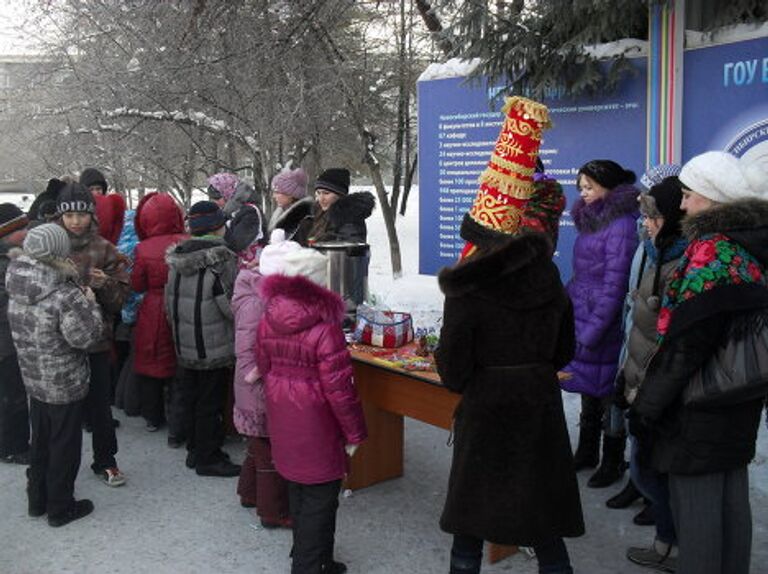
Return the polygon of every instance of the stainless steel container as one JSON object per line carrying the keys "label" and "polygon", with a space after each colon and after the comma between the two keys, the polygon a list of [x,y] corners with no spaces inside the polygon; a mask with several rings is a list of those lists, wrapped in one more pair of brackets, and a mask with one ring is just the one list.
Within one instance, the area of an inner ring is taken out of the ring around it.
{"label": "stainless steel container", "polygon": [[367,243],[336,241],[314,243],[310,246],[325,254],[328,258],[329,262],[327,287],[341,296],[346,305],[348,321],[354,326],[357,306],[366,300],[368,293],[368,270],[370,258],[370,247]]}

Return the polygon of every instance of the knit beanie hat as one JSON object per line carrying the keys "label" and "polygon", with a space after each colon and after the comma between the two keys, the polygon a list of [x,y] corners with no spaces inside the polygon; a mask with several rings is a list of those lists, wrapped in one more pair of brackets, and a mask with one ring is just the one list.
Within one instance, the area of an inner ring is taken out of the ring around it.
{"label": "knit beanie hat", "polygon": [[286,240],[284,229],[274,229],[271,234],[269,245],[265,246],[259,258],[259,272],[264,276],[283,273],[284,269],[284,259],[287,254],[297,251],[302,248],[297,242]]}
{"label": "knit beanie hat", "polygon": [[187,216],[187,220],[190,233],[195,236],[201,236],[221,228],[227,222],[223,212],[215,202],[203,200],[196,203],[190,208]]}
{"label": "knit beanie hat", "polygon": [[284,256],[283,261],[283,269],[282,273],[287,276],[302,276],[323,287],[327,287],[327,280],[328,258],[320,252],[311,248],[300,247],[298,250],[291,251]]}
{"label": "knit beanie hat", "polygon": [[272,188],[274,192],[283,194],[297,199],[301,199],[307,196],[307,188],[308,178],[306,172],[301,168],[294,170],[285,170],[275,175],[272,181]]}
{"label": "knit beanie hat", "polygon": [[753,159],[743,155],[739,162],[741,166],[743,175],[751,191],[752,197],[763,199],[768,199],[768,156],[758,157]]}
{"label": "knit beanie hat", "polygon": [[460,231],[461,237],[467,241],[461,255],[463,259],[475,251],[476,246],[489,246],[518,232],[521,220],[527,204],[534,192],[534,174],[543,131],[551,126],[548,110],[542,103],[516,96],[507,99],[502,109],[505,118],[487,167],[479,177],[480,187],[471,209],[464,217]]}
{"label": "knit beanie hat", "polygon": [[11,203],[0,203],[0,238],[4,237],[20,229],[23,229],[28,224],[29,220],[19,207]]}
{"label": "knit beanie hat", "polygon": [[98,170],[94,168],[86,168],[82,173],[80,177],[79,182],[88,189],[90,186],[99,185],[102,189],[102,194],[105,194],[108,187],[107,181],[102,173]]}
{"label": "knit beanie hat", "polygon": [[653,166],[647,169],[640,179],[640,184],[643,192],[647,192],[655,185],[659,184],[666,178],[679,175],[681,169],[680,165],[672,163],[673,164],[661,164]]}
{"label": "knit beanie hat", "polygon": [[65,229],[60,225],[53,223],[46,223],[37,226],[29,230],[23,243],[23,250],[26,255],[32,258],[44,261],[49,261],[55,259],[63,259],[67,258],[70,252],[70,239]]}
{"label": "knit beanie hat", "polygon": [[350,174],[349,170],[342,168],[329,168],[322,172],[318,177],[314,186],[315,190],[324,189],[343,196],[349,194]]}
{"label": "knit beanie hat", "polygon": [[57,198],[57,212],[60,214],[71,212],[88,213],[93,215],[95,212],[95,203],[93,197],[84,184],[78,183],[67,183],[59,192]]}
{"label": "knit beanie hat", "polygon": [[684,187],[712,201],[719,203],[726,203],[751,196],[751,191],[743,174],[739,161],[735,156],[723,151],[709,151],[692,158],[682,167],[679,178]]}
{"label": "knit beanie hat", "polygon": [[222,198],[228,200],[233,196],[240,180],[237,175],[227,172],[223,172],[212,175],[208,179],[209,186],[207,192],[210,199],[214,200]]}
{"label": "knit beanie hat", "polygon": [[660,183],[652,186],[648,193],[639,195],[640,211],[643,215],[653,218],[664,217],[663,225],[656,239],[656,244],[659,245],[663,239],[680,237],[681,233],[681,221],[685,214],[680,208],[682,197],[682,186],[678,177],[673,176],[665,179]]}
{"label": "knit beanie hat", "polygon": [[633,184],[636,180],[636,175],[633,171],[624,169],[621,165],[611,160],[593,160],[580,167],[578,174],[579,176],[583,174],[589,177],[603,187],[610,190],[622,184]]}

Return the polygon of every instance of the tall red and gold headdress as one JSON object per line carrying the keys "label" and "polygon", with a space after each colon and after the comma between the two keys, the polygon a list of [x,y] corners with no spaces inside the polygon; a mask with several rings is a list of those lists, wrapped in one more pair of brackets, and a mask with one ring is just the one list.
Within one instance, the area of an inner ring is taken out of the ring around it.
{"label": "tall red and gold headdress", "polygon": [[542,104],[526,98],[516,96],[507,98],[502,111],[506,116],[487,167],[479,178],[480,187],[471,209],[465,216],[461,228],[461,237],[467,241],[460,258],[466,257],[487,240],[498,239],[498,234],[513,235],[518,231],[527,202],[534,192],[533,176],[541,142],[543,131],[551,126],[547,108]]}

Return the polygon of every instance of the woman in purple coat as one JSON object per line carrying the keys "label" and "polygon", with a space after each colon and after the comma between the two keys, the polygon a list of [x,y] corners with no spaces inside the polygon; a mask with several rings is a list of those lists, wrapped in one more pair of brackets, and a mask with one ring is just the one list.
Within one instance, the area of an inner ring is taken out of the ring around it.
{"label": "woman in purple coat", "polygon": [[[637,245],[638,190],[633,185],[636,174],[609,160],[592,160],[580,168],[577,181],[581,197],[571,210],[578,235],[574,246],[573,263],[573,276],[566,287],[574,305],[577,347],[574,359],[565,370],[571,374],[571,378],[563,382],[563,389],[582,394],[579,441],[574,460],[577,470],[597,466],[603,415],[612,398],[622,339],[621,316],[623,302],[627,291],[631,261]],[[603,462],[587,484],[592,487],[602,487],[610,485],[622,476],[626,467],[624,459],[625,436],[605,435],[603,443]]]}

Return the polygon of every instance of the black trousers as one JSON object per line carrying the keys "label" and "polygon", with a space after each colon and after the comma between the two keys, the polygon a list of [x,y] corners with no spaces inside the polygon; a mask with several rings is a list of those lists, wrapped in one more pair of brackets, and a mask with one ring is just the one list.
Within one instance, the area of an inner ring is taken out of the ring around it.
{"label": "black trousers", "polygon": [[110,355],[107,351],[89,354],[89,360],[91,373],[89,390],[85,403],[85,418],[92,430],[92,444],[94,459],[91,468],[98,473],[105,469],[117,466],[115,456],[118,451],[118,447],[111,409],[111,374]]}
{"label": "black trousers", "polygon": [[180,387],[179,408],[178,416],[185,422],[183,426],[187,441],[187,449],[195,454],[197,465],[206,465],[216,462],[218,452],[223,440],[223,407],[232,371],[228,368],[208,370],[200,370],[184,368]]}
{"label": "black trousers", "polygon": [[67,511],[74,502],[74,484],[81,462],[83,401],[61,405],[47,404],[32,398],[30,402],[30,416],[32,428],[32,437],[30,453],[30,466],[27,472],[28,480],[27,490],[30,509],[46,510],[50,516],[59,515]]}
{"label": "black trousers", "polygon": [[293,520],[293,541],[291,574],[319,574],[324,564],[330,563],[333,559],[335,539],[336,519],[341,480],[337,480],[310,486],[289,481],[288,488],[290,513]]}
{"label": "black trousers", "polygon": [[167,418],[165,406],[165,398],[166,388],[170,389],[173,378],[158,378],[134,373],[139,390],[141,402],[141,414],[147,422],[156,426],[160,426],[166,422]]}
{"label": "black trousers", "polygon": [[17,355],[14,354],[0,361],[0,457],[26,452],[29,448],[30,430],[29,411],[27,401],[27,397],[18,363]]}

